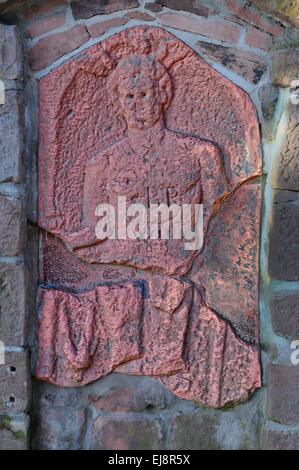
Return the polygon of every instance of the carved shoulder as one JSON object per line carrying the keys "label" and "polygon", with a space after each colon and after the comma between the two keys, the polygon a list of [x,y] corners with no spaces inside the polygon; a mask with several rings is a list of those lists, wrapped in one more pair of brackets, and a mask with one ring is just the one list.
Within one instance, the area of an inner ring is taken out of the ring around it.
{"label": "carved shoulder", "polygon": [[109,164],[114,160],[120,158],[127,146],[127,139],[122,139],[122,140],[104,149],[86,163],[85,169],[93,169],[96,167],[102,167],[103,169],[108,168]]}

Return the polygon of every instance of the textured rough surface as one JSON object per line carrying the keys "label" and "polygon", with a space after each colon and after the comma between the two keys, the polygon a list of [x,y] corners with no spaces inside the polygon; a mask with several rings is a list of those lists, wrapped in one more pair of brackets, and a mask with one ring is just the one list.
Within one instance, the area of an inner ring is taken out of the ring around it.
{"label": "textured rough surface", "polygon": [[212,219],[204,248],[195,261],[191,274],[191,278],[202,294],[208,307],[217,312],[224,318],[229,320],[230,324],[244,340],[253,345],[258,341],[258,324],[257,320],[258,306],[258,265],[259,261],[258,250],[259,226],[261,191],[259,184],[249,184],[243,186],[229,198],[219,211],[217,218]]}
{"label": "textured rough surface", "polygon": [[28,362],[28,357],[26,351],[20,352],[5,352],[5,364],[0,366],[0,413],[17,413],[27,411],[29,403],[29,385]]}
{"label": "textured rough surface", "polygon": [[86,0],[83,2],[79,0],[75,0],[71,2],[72,10],[75,19],[89,18],[95,15],[112,13],[112,12],[124,9],[134,8],[139,6],[139,2],[136,0]]}
{"label": "textured rough surface", "polygon": [[25,223],[25,214],[24,205],[22,201],[13,197],[11,197],[0,195],[0,212],[1,216],[0,235],[0,256],[13,256],[21,254],[26,242]]}
{"label": "textured rough surface", "polygon": [[267,406],[267,416],[270,420],[284,424],[293,424],[291,425],[299,424],[298,390],[299,376],[299,370],[298,366],[292,366],[281,364],[270,364],[268,370],[268,387],[267,391],[268,395]]}
{"label": "textured rough surface", "polygon": [[178,396],[182,398],[196,401],[217,408],[222,407],[226,404],[231,404],[247,400],[251,393],[261,386],[259,363],[259,355],[257,350],[247,345],[236,336],[228,323],[220,319],[216,314],[205,306],[198,311],[197,309],[193,312],[189,334],[190,340],[187,355],[187,362],[188,366],[186,370],[170,376],[161,378],[162,383]]}
{"label": "textured rough surface", "polygon": [[271,307],[272,319],[274,331],[278,334],[291,339],[297,340],[299,337],[299,314],[298,310],[299,302],[299,293],[295,294],[291,293],[289,294],[284,294],[276,295],[273,299],[271,303]]}
{"label": "textured rough surface", "polygon": [[[275,167],[274,167],[271,181],[272,185],[275,189],[294,191],[299,191],[299,142],[298,133],[299,111],[299,107],[290,103],[287,113],[287,127],[285,131],[285,141],[282,147],[278,158],[277,158]],[[299,66],[298,71],[299,73]]]}
{"label": "textured rough surface", "polygon": [[261,402],[261,396],[257,395],[247,403],[227,410],[208,410],[204,408],[195,410],[191,413],[183,413],[176,416],[172,419],[169,428],[169,439],[167,448],[171,450],[250,450],[259,448],[259,434],[260,422],[259,413]]}
{"label": "textured rough surface", "polygon": [[8,346],[24,346],[26,339],[27,302],[27,292],[26,269],[24,263],[14,264],[8,264],[0,263],[0,339]]}
{"label": "textured rough surface", "polygon": [[206,5],[204,1],[192,0],[157,0],[157,4],[163,6],[176,10],[188,11],[188,12],[196,14],[200,16],[207,16],[213,13],[214,9]]}
{"label": "textured rough surface", "polygon": [[[174,450],[220,450],[221,446],[215,437],[216,437],[217,428],[219,425],[218,416],[215,414],[207,413],[200,414],[195,412],[191,414],[184,414],[177,416],[172,420],[170,432],[169,449]],[[196,433],[193,431],[196,429]]]}
{"label": "textured rough surface", "polygon": [[63,406],[55,407],[51,406],[39,406],[38,413],[33,416],[33,423],[32,427],[33,431],[32,442],[32,448],[40,450],[76,450],[80,449],[81,441],[81,437],[84,433],[86,411],[82,408],[74,408]]}
{"label": "textured rough surface", "polygon": [[23,139],[21,123],[22,125],[22,107],[20,93],[16,91],[5,91],[5,103],[0,105],[0,125],[1,131],[0,138],[1,154],[0,177],[0,182],[21,182],[23,177],[23,164],[22,160],[23,154]]}
{"label": "textured rough surface", "polygon": [[115,450],[128,450],[132,449],[137,450],[157,450],[161,448],[161,432],[160,425],[158,422],[151,419],[130,417],[119,418],[115,417],[98,417],[94,423],[94,433],[92,449],[95,450],[102,450],[106,449]]}
{"label": "textured rough surface", "polygon": [[71,294],[56,290],[40,290],[39,295],[40,312],[39,339],[39,360],[37,365],[36,374],[39,379],[66,386],[84,385],[108,373],[119,364],[140,356],[140,327],[142,308],[142,296],[133,285],[112,287],[102,286],[90,292],[79,294]]}
{"label": "textured rough surface", "polygon": [[259,90],[259,96],[261,103],[262,110],[263,116],[266,121],[271,120],[274,116],[279,96],[279,89],[271,84],[264,84]]}
{"label": "textured rough surface", "polygon": [[274,16],[290,23],[297,27],[299,26],[299,18],[298,20],[299,12],[299,3],[295,0],[253,0],[252,2],[260,9],[269,13]]}
{"label": "textured rough surface", "polygon": [[154,409],[163,410],[170,406],[174,401],[173,395],[169,392],[158,382],[149,382],[141,383],[135,380],[133,382],[128,380],[123,385],[119,377],[126,377],[122,374],[121,376],[117,376],[119,384],[113,384],[111,388],[106,393],[102,392],[99,397],[95,392],[90,394],[91,406],[98,411],[111,412],[119,412],[123,413],[128,412],[142,412],[148,409]]}
{"label": "textured rough surface", "polygon": [[259,56],[251,52],[238,49],[237,48],[211,44],[201,41],[200,40],[197,44],[198,51],[204,54],[208,58],[213,60],[221,64],[232,71],[241,76],[246,80],[255,84],[259,82],[265,72],[267,65],[265,60]]}
{"label": "textured rough surface", "polygon": [[281,429],[281,427],[273,425],[269,425],[262,430],[261,442],[261,446],[263,450],[299,450],[299,430],[295,430]]}
{"label": "textured rough surface", "polygon": [[62,7],[66,3],[65,0],[52,0],[48,2],[41,1],[43,2],[23,2],[26,3],[26,8],[23,10],[22,15],[26,20],[30,20],[41,17],[43,15],[47,15],[53,13],[53,11]]}
{"label": "textured rough surface", "polygon": [[47,67],[47,66],[67,53],[79,48],[83,43],[88,41],[90,37],[84,25],[78,25],[68,31],[40,39],[29,51],[29,62],[32,70],[37,71]]}
{"label": "textured rough surface", "polygon": [[[283,28],[275,19],[271,19],[261,15],[257,9],[251,8],[250,2],[245,2],[245,5],[238,0],[225,0],[225,3],[228,9],[238,17],[243,20],[257,27],[274,35],[279,35],[283,33]],[[268,0],[264,0],[268,2]]]}
{"label": "textured rough surface", "polygon": [[[182,42],[159,28],[130,28],[89,49],[40,81],[39,224],[44,231],[42,246],[39,305],[39,357],[36,377],[64,386],[81,386],[115,370],[123,373],[160,377],[162,382],[178,396],[216,407],[245,400],[260,384],[257,336],[257,294],[259,209],[260,205],[259,184],[243,184],[260,175],[259,134],[255,111],[246,94],[215,72]],[[95,209],[99,203],[109,203],[116,209],[119,196],[127,197],[127,203],[185,204],[204,203],[204,248],[200,253],[183,249],[184,240],[112,240],[95,237]],[[226,295],[234,284],[238,278],[237,297],[242,291],[242,301],[231,306]],[[216,264],[217,243],[224,250]]]}
{"label": "textured rough surface", "polygon": [[[59,387],[44,382],[34,381],[33,386],[33,397],[34,409],[32,417],[32,445],[34,449],[91,449],[95,446],[105,445],[100,440],[102,433],[110,444],[114,438],[114,446],[118,438],[129,439],[135,434],[134,441],[127,444],[134,450],[134,443],[151,446],[151,438],[156,442],[157,428],[155,412],[161,413],[168,421],[169,410],[178,401],[166,388],[153,378],[128,376],[124,374],[112,373],[100,380],[80,388],[67,388]],[[105,422],[112,422],[110,429],[110,434],[94,425],[97,418],[105,416]],[[138,428],[141,434],[148,423],[151,428],[153,423],[153,432],[149,433],[142,441],[142,435],[137,437]],[[125,434],[124,427],[129,421],[132,417],[132,435]],[[120,429],[116,426],[115,421],[120,423]],[[97,429],[96,439],[92,436]],[[160,441],[160,431],[158,428],[158,438]],[[192,403],[186,405],[192,408]],[[113,448],[107,444],[107,449]],[[161,432],[165,434],[165,427]]]}
{"label": "textured rough surface", "polygon": [[49,18],[41,19],[36,21],[32,24],[29,26],[28,31],[30,37],[33,38],[40,36],[40,35],[63,26],[65,22],[65,15],[66,14],[62,13]]}
{"label": "textured rough surface", "polygon": [[293,47],[272,52],[271,77],[276,86],[290,87],[293,80],[298,80],[299,66],[299,47]]}
{"label": "textured rough surface", "polygon": [[162,5],[159,4],[155,2],[149,2],[145,4],[145,8],[155,13],[161,12],[163,8]]}
{"label": "textured rough surface", "polygon": [[111,19],[104,21],[102,21],[97,23],[93,23],[89,25],[87,25],[87,29],[92,38],[96,38],[96,37],[100,36],[110,29],[118,26],[125,25],[129,20],[125,18],[113,18],[115,19]]}
{"label": "textured rough surface", "polygon": [[298,192],[292,191],[276,191],[274,195],[274,202],[272,212],[272,221],[269,244],[269,272],[274,279],[287,280],[299,280],[299,247],[298,228],[299,206],[299,199]]}
{"label": "textured rough surface", "polygon": [[11,26],[0,24],[0,78],[8,80],[9,79],[21,79],[23,74],[22,53],[22,49],[19,37],[16,26]]}
{"label": "textured rough surface", "polygon": [[27,450],[29,442],[29,416],[22,414],[2,414],[0,417],[0,450]]}
{"label": "textured rough surface", "polygon": [[158,22],[166,26],[186,31],[203,35],[220,41],[237,42],[240,36],[240,29],[237,25],[227,22],[219,17],[215,19],[214,18],[210,19],[204,17],[196,18],[185,15],[180,15],[176,13],[172,13],[162,13],[157,16]]}
{"label": "textured rough surface", "polygon": [[129,17],[127,18],[143,21],[151,21],[155,19],[154,17],[145,12],[135,11],[130,12],[126,13],[126,17]]}
{"label": "textured rough surface", "polygon": [[265,51],[269,51],[269,50],[273,44],[273,40],[272,36],[259,30],[255,28],[250,28],[245,37],[245,41],[250,47],[260,49]]}

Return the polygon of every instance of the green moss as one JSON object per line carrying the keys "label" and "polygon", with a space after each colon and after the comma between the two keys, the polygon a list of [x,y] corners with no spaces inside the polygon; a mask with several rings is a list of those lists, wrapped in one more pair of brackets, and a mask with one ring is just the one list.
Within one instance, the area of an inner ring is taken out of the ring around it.
{"label": "green moss", "polygon": [[13,432],[12,430],[12,433],[15,439],[21,440],[25,441],[27,438],[27,436],[25,432],[20,430],[18,431]]}
{"label": "green moss", "polygon": [[68,434],[63,438],[65,439],[63,439],[68,449],[71,449],[73,444],[73,436],[70,432],[70,434]]}
{"label": "green moss", "polygon": [[297,38],[297,39],[286,42],[278,43],[273,46],[271,50],[274,51],[276,51],[288,49],[295,48],[299,47],[299,38]]}
{"label": "green moss", "polygon": [[0,429],[4,429],[12,432],[11,425],[11,417],[7,416],[9,415],[3,415],[5,416],[0,416]]}
{"label": "green moss", "polygon": [[11,417],[7,415],[3,415],[5,416],[0,416],[0,430],[5,430],[11,432],[14,438],[18,440],[26,440],[27,438],[27,436],[25,432],[20,430],[15,431],[13,428],[14,428]]}

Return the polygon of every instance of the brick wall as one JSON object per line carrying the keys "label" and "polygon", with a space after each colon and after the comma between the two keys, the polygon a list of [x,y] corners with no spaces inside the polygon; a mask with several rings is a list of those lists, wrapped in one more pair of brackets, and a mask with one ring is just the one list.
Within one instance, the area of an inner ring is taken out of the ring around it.
{"label": "brick wall", "polygon": [[[0,4],[0,58],[0,76],[6,87],[6,101],[0,108],[1,144],[3,148],[0,166],[0,302],[0,339],[5,342],[7,354],[6,365],[0,367],[0,448],[9,448],[78,449],[106,448],[127,449],[226,449],[299,448],[298,382],[299,367],[291,363],[291,340],[299,339],[298,302],[299,293],[298,198],[299,173],[297,128],[299,108],[290,101],[290,82],[299,75],[298,29],[284,18],[266,14],[243,0],[202,1],[182,0],[159,0],[155,2],[129,0],[104,2],[99,0],[85,1],[52,0],[47,2],[6,1]],[[154,379],[114,374],[81,389],[63,389],[33,381],[33,392],[31,400],[28,353],[31,352],[31,371],[35,361],[35,293],[38,244],[36,228],[37,85],[40,78],[83,50],[109,36],[128,27],[141,24],[148,24],[166,29],[185,42],[216,69],[247,92],[256,106],[261,124],[264,161],[264,200],[261,237],[261,272],[260,297],[263,388],[246,403],[227,410],[214,411],[176,398]],[[30,403],[31,437],[29,445],[28,414]]]}

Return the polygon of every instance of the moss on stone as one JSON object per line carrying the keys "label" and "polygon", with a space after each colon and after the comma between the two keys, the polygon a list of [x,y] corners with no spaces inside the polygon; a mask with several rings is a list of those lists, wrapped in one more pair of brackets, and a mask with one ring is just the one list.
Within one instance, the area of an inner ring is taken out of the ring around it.
{"label": "moss on stone", "polygon": [[0,430],[5,430],[11,432],[11,433],[15,439],[20,440],[24,440],[24,442],[27,438],[27,435],[25,431],[19,430],[15,430],[14,428],[14,424],[13,419],[11,416],[7,415],[4,415],[0,416]]}
{"label": "moss on stone", "polygon": [[11,426],[11,420],[12,420],[10,416],[6,415],[2,416],[0,416],[0,429],[4,429],[10,431],[12,431]]}
{"label": "moss on stone", "polygon": [[16,431],[12,431],[12,433],[15,439],[21,440],[25,441],[27,438],[27,436],[25,432],[20,430]]}

